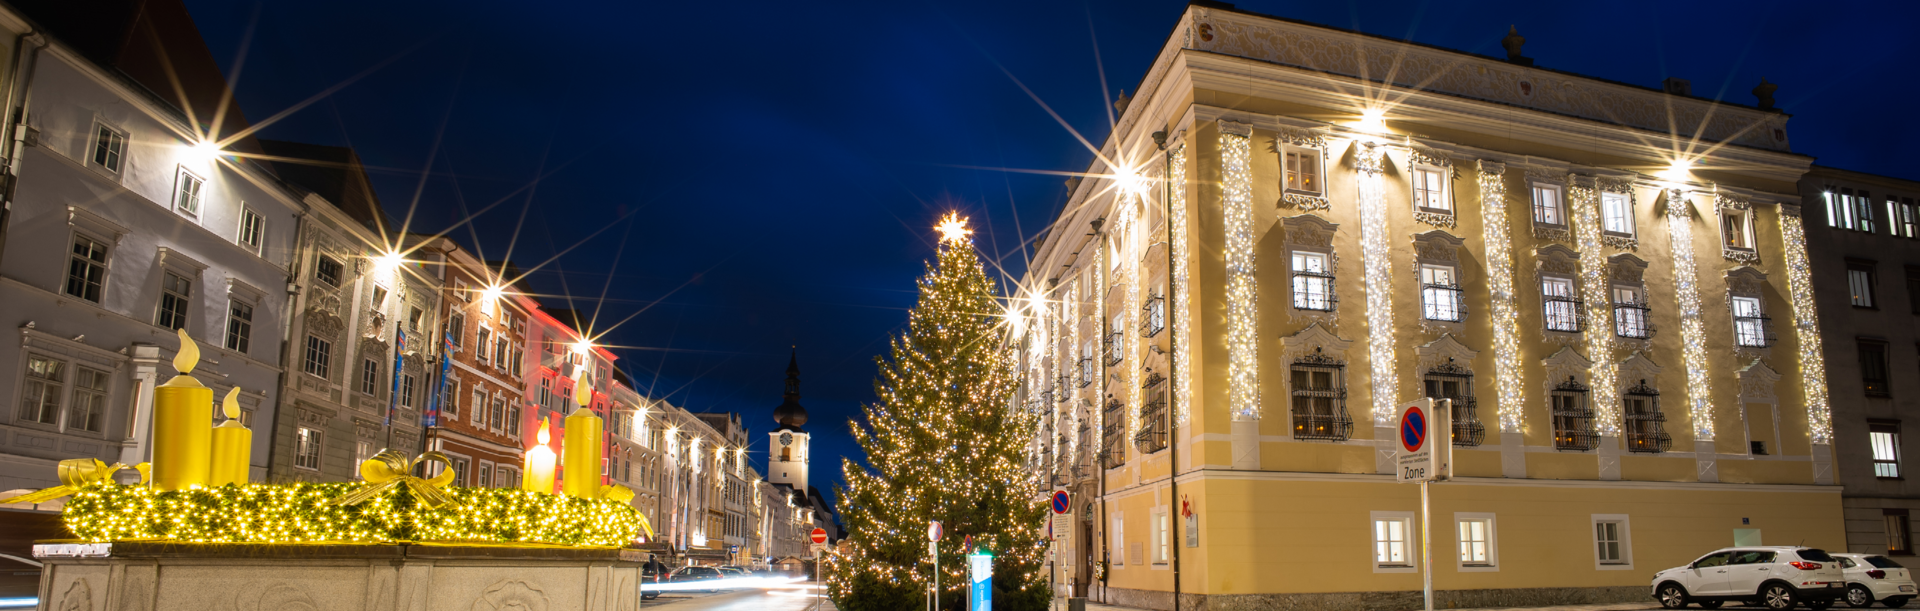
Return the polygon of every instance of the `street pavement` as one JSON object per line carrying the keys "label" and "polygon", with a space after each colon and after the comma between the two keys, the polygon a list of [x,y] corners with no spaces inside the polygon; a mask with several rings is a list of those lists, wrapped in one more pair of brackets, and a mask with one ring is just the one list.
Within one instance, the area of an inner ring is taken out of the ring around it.
{"label": "street pavement", "polygon": [[[1646,602],[1598,604],[1588,604],[1542,607],[1521,607],[1490,609],[1450,609],[1445,611],[1637,611],[1657,609],[1661,608],[1657,602],[1650,601]],[[1142,611],[1134,608],[1090,603],[1086,606],[1088,611]]]}
{"label": "street pavement", "polygon": [[833,604],[818,597],[819,591],[814,583],[802,582],[783,587],[743,589],[710,594],[669,592],[654,600],[644,601],[642,609],[657,609],[667,611],[835,611]]}

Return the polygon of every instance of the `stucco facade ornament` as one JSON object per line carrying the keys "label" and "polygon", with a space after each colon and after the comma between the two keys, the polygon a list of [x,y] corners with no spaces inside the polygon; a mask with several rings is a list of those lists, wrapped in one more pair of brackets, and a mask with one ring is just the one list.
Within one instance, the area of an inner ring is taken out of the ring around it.
{"label": "stucco facade ornament", "polygon": [[543,590],[524,581],[516,580],[502,580],[487,588],[470,606],[470,611],[549,611],[550,602]]}
{"label": "stucco facade ornament", "polygon": [[1775,387],[1782,376],[1765,363],[1763,359],[1755,358],[1738,372],[1740,397],[1743,400],[1769,401],[1777,398]]}
{"label": "stucco facade ornament", "polygon": [[277,583],[264,589],[244,588],[235,595],[233,611],[323,611],[327,609],[314,600],[303,588],[287,583]]}
{"label": "stucco facade ornament", "polygon": [[1277,144],[1283,143],[1298,146],[1319,148],[1324,151],[1327,147],[1327,142],[1322,136],[1313,131],[1284,126],[1277,128],[1273,151],[1277,152]]}
{"label": "stucco facade ornament", "polygon": [[93,611],[91,588],[87,578],[76,578],[68,587],[65,593],[61,598],[57,607],[52,607],[60,611]]}
{"label": "stucco facade ornament", "polygon": [[1280,207],[1290,208],[1303,211],[1330,210],[1330,203],[1325,197],[1289,192],[1282,195]]}
{"label": "stucco facade ornament", "polygon": [[1325,326],[1315,322],[1292,335],[1281,338],[1282,351],[1277,362],[1284,363],[1293,363],[1300,362],[1304,359],[1332,359],[1327,362],[1344,363],[1346,353],[1353,341],[1341,339]]}
{"label": "stucco facade ornament", "polygon": [[[1552,391],[1562,387],[1570,380],[1586,385],[1588,371],[1591,365],[1591,361],[1571,347],[1563,347],[1558,351],[1542,361],[1545,374],[1542,397],[1551,400]],[[1547,407],[1551,411],[1551,404]]]}
{"label": "stucco facade ornament", "polygon": [[1459,342],[1453,334],[1445,334],[1434,340],[1416,347],[1416,362],[1412,379],[1418,380],[1428,373],[1438,369],[1454,373],[1472,374],[1471,364],[1479,353]]}
{"label": "stucco facade ornament", "polygon": [[330,341],[337,341],[346,327],[346,322],[332,312],[320,307],[309,308],[306,316],[305,327],[308,332]]}

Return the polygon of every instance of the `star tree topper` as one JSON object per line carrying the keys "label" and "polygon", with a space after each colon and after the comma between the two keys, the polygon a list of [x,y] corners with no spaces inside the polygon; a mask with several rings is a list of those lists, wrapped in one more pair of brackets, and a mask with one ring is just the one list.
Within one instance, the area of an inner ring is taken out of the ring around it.
{"label": "star tree topper", "polygon": [[965,240],[972,232],[967,226],[968,217],[960,217],[954,212],[949,212],[935,229],[942,234],[941,241],[959,243]]}

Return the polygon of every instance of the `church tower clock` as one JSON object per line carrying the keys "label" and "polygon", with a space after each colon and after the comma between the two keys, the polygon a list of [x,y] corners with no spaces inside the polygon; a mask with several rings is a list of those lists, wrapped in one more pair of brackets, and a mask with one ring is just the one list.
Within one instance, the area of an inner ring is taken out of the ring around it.
{"label": "church tower clock", "polygon": [[803,493],[809,490],[808,469],[810,435],[802,428],[808,419],[807,410],[799,404],[797,353],[790,359],[785,385],[784,402],[774,409],[774,418],[780,426],[770,433],[769,482],[775,484],[783,484]]}

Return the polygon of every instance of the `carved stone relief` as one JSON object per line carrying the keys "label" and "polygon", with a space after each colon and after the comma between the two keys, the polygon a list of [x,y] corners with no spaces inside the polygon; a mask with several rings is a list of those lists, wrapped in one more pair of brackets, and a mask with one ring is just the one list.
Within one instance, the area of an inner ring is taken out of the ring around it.
{"label": "carved stone relief", "polygon": [[92,611],[93,606],[90,584],[86,578],[76,578],[68,587],[55,608],[59,611]]}
{"label": "carved stone relief", "polygon": [[1776,399],[1775,385],[1783,377],[1760,359],[1755,359],[1739,371],[1740,397],[1742,401],[1751,400],[1770,401]]}
{"label": "carved stone relief", "polygon": [[524,581],[514,580],[503,580],[488,587],[470,606],[470,611],[548,611],[550,604],[548,597],[541,589]]}

